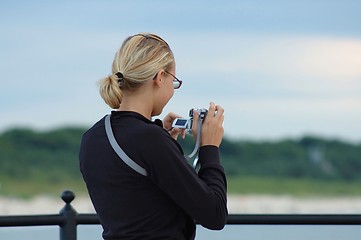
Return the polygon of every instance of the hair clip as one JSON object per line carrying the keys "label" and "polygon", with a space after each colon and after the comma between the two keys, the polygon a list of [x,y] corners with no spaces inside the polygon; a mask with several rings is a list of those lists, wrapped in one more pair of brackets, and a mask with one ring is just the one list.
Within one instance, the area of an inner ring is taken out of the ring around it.
{"label": "hair clip", "polygon": [[118,82],[124,79],[124,77],[122,73],[121,72],[118,72],[114,74],[118,77]]}
{"label": "hair clip", "polygon": [[118,84],[121,88],[124,84],[124,77],[122,73],[121,72],[118,72],[114,74],[118,77],[118,81],[117,79],[118,83]]}

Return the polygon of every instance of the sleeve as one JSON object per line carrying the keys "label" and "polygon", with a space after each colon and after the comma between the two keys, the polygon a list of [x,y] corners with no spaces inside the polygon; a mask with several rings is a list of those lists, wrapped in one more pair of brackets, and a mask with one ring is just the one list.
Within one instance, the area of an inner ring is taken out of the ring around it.
{"label": "sleeve", "polygon": [[147,142],[148,146],[144,152],[146,154],[149,172],[149,176],[153,182],[175,202],[182,208],[198,223],[207,228],[214,230],[219,230],[223,228],[226,222],[228,214],[227,205],[227,195],[226,191],[227,185],[224,170],[220,163],[220,159],[219,148],[215,146],[204,146],[200,148],[199,155],[199,161],[202,163],[198,175],[188,163],[182,153],[177,142],[165,131],[158,131],[151,134],[147,134]]}

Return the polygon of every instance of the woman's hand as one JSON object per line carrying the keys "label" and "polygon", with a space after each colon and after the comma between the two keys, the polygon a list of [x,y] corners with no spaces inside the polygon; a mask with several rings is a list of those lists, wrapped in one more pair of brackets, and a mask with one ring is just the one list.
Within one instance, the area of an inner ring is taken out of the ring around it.
{"label": "woman's hand", "polygon": [[[219,147],[222,141],[223,136],[224,132],[223,126],[224,118],[224,109],[220,105],[216,105],[211,101],[207,115],[203,121],[202,126],[201,137],[201,141],[200,146],[213,145]],[[195,138],[196,138],[198,124],[199,114],[196,110],[195,112],[194,110],[193,125],[192,131]]]}
{"label": "woman's hand", "polygon": [[163,126],[175,140],[177,140],[179,134],[181,134],[182,138],[184,139],[186,134],[186,130],[185,129],[173,128],[172,129],[172,124],[175,119],[177,118],[181,118],[183,117],[179,115],[172,112],[171,112],[167,114],[163,120]]}

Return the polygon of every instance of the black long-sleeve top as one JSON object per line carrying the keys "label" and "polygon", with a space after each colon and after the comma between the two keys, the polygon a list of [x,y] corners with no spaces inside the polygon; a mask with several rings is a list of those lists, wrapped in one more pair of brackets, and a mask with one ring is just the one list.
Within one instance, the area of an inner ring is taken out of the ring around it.
{"label": "black long-sleeve top", "polygon": [[79,154],[80,168],[90,196],[103,228],[103,239],[158,239],[195,239],[195,221],[207,228],[216,230],[223,229],[227,218],[226,179],[223,168],[220,163],[219,148],[214,146],[201,146],[198,157],[202,167],[197,174],[185,159],[181,146],[169,134],[166,130],[139,114],[134,112],[113,111],[111,115],[111,124],[117,142],[130,158],[147,170],[148,176],[144,176],[133,170],[122,161],[111,147],[105,132],[104,118],[99,121],[83,135]]}

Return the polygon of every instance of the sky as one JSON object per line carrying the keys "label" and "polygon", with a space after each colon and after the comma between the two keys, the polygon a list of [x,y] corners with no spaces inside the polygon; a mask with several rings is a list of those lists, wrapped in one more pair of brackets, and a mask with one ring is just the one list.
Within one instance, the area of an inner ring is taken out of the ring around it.
{"label": "sky", "polygon": [[189,109],[196,107],[208,107],[211,100],[225,108],[225,136],[234,139],[263,140],[277,140],[285,138],[299,138],[306,135],[340,139],[360,143],[361,139],[361,13],[361,0],[261,1],[257,0],[241,1],[160,1],[131,0],[119,1],[22,1],[2,1],[0,11],[0,133],[14,127],[25,127],[37,130],[47,130],[65,126],[76,126],[89,127],[112,110],[102,100],[98,92],[97,81],[110,73],[114,54],[127,36],[142,32],[150,32],[158,34],[168,42],[174,52],[177,66],[176,74],[183,82],[182,88],[177,90],[160,117],[171,111],[187,117]]}

